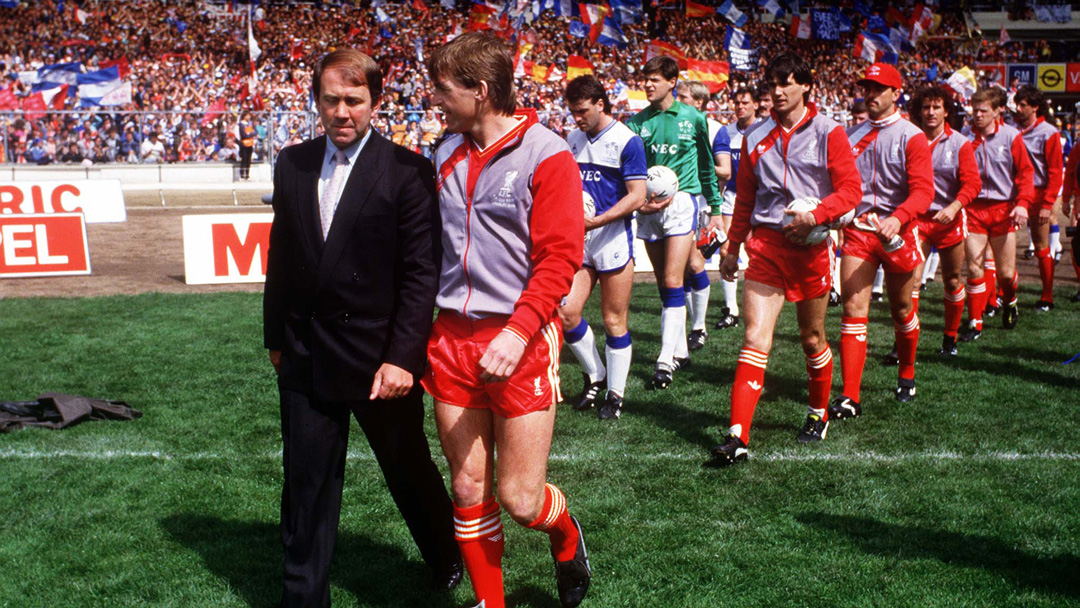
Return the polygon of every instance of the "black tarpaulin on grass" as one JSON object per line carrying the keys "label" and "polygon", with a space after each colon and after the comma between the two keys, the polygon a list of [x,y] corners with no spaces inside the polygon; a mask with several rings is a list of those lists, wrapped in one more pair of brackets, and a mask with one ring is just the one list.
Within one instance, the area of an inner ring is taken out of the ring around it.
{"label": "black tarpaulin on grass", "polygon": [[141,412],[130,407],[126,402],[91,398],[52,392],[40,394],[36,401],[8,402],[0,401],[0,434],[28,427],[41,427],[51,429],[61,429],[73,426],[87,420],[132,420],[142,416]]}

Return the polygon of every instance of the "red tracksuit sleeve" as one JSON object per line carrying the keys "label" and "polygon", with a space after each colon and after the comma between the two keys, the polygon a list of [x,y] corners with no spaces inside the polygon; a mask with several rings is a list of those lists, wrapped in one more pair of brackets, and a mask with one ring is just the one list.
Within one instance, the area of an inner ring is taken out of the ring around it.
{"label": "red tracksuit sleeve", "polygon": [[905,150],[909,193],[907,198],[891,215],[899,220],[905,226],[928,209],[934,198],[933,167],[928,143],[924,134],[920,133],[909,139]]}
{"label": "red tracksuit sleeve", "polygon": [[530,223],[532,275],[517,301],[506,327],[528,342],[544,324],[553,318],[562,299],[570,290],[574,275],[581,265],[584,246],[584,216],[582,210],[582,185],[578,165],[569,150],[558,153],[542,161],[536,168],[531,185],[533,199]]}
{"label": "red tracksuit sleeve", "polygon": [[965,207],[977,197],[982,187],[978,166],[974,153],[974,148],[970,142],[965,142],[960,148],[958,156],[960,188],[955,200],[960,202],[961,206]]}
{"label": "red tracksuit sleeve", "polygon": [[1055,203],[1062,186],[1064,160],[1060,137],[1056,133],[1047,138],[1044,149],[1048,170],[1045,198],[1042,204],[1049,207]]}
{"label": "red tracksuit sleeve", "polygon": [[1014,171],[1014,180],[1018,189],[1018,195],[1015,205],[1027,209],[1034,200],[1034,168],[1032,164],[1022,137],[1018,136],[1013,139],[1011,149]]}
{"label": "red tracksuit sleeve", "polygon": [[862,182],[851,151],[851,147],[843,128],[838,126],[829,133],[827,141],[827,167],[830,174],[833,190],[812,213],[819,225],[834,221],[855,208],[860,201],[862,193]]}
{"label": "red tracksuit sleeve", "polygon": [[1080,143],[1073,146],[1065,167],[1064,180],[1062,195],[1063,199],[1067,200],[1077,191],[1077,169],[1080,164]]}
{"label": "red tracksuit sleeve", "polygon": [[747,143],[745,136],[742,145],[738,172],[736,178],[736,199],[733,212],[731,227],[729,231],[729,252],[738,252],[738,247],[745,242],[750,230],[750,222],[755,205],[758,183],[754,172],[753,161],[747,151]]}

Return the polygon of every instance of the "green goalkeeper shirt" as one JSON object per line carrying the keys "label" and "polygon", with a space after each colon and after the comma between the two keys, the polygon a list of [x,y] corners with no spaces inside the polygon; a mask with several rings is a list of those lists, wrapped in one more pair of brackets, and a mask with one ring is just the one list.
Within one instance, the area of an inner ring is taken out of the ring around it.
{"label": "green goalkeeper shirt", "polygon": [[703,195],[713,215],[720,215],[721,200],[705,115],[693,108],[678,101],[673,101],[671,107],[664,112],[649,106],[626,121],[627,126],[641,137],[645,145],[646,157],[649,166],[662,165],[672,169],[678,177],[680,191],[695,195]]}

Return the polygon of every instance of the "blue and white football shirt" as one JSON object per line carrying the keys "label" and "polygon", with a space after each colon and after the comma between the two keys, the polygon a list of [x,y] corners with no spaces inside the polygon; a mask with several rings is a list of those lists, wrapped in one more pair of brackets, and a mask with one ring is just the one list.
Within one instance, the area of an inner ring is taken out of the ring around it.
{"label": "blue and white football shirt", "polygon": [[595,202],[596,214],[600,215],[613,207],[627,194],[626,181],[647,179],[647,168],[644,145],[640,137],[619,121],[613,121],[594,138],[589,138],[585,132],[574,130],[568,134],[567,141],[579,166],[584,190],[590,194]]}

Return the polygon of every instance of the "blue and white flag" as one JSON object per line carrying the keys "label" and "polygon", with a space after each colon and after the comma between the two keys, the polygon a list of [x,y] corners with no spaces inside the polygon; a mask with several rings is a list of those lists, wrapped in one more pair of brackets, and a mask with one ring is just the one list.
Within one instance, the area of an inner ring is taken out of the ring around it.
{"label": "blue and white flag", "polygon": [[739,28],[743,27],[748,21],[748,17],[733,4],[732,0],[726,0],[721,6],[717,8],[717,12],[727,19],[730,22]]}
{"label": "blue and white flag", "polygon": [[865,29],[875,33],[882,33],[888,30],[888,27],[883,17],[879,15],[875,14],[867,18]]}
{"label": "blue and white flag", "polygon": [[75,62],[69,63],[44,65],[37,70],[37,82],[51,82],[59,84],[67,84],[74,85],[78,83],[78,77],[83,73],[83,67],[81,63]]}
{"label": "blue and white flag", "polygon": [[729,50],[736,49],[751,49],[751,38],[743,31],[737,28],[731,26],[727,26],[725,35],[724,44],[725,49]]}
{"label": "blue and white flag", "polygon": [[571,20],[569,23],[569,35],[578,38],[587,38],[589,35],[589,27],[580,21],[576,20]]}
{"label": "blue and white flag", "polygon": [[615,18],[620,25],[625,25],[642,22],[643,17],[642,5],[641,0],[611,0],[609,3]]}
{"label": "blue and white flag", "polygon": [[782,7],[777,0],[757,0],[757,3],[761,8],[770,13],[775,17],[780,17],[784,12]]}
{"label": "blue and white flag", "polygon": [[390,16],[379,6],[376,10],[376,18],[378,23],[383,24],[391,21]]}
{"label": "blue and white flag", "polygon": [[617,22],[609,16],[604,16],[602,27],[596,42],[609,46],[623,47],[629,42]]}
{"label": "blue and white flag", "polygon": [[77,80],[80,105],[85,106],[99,105],[102,98],[122,85],[118,66],[111,67],[78,75]]}

